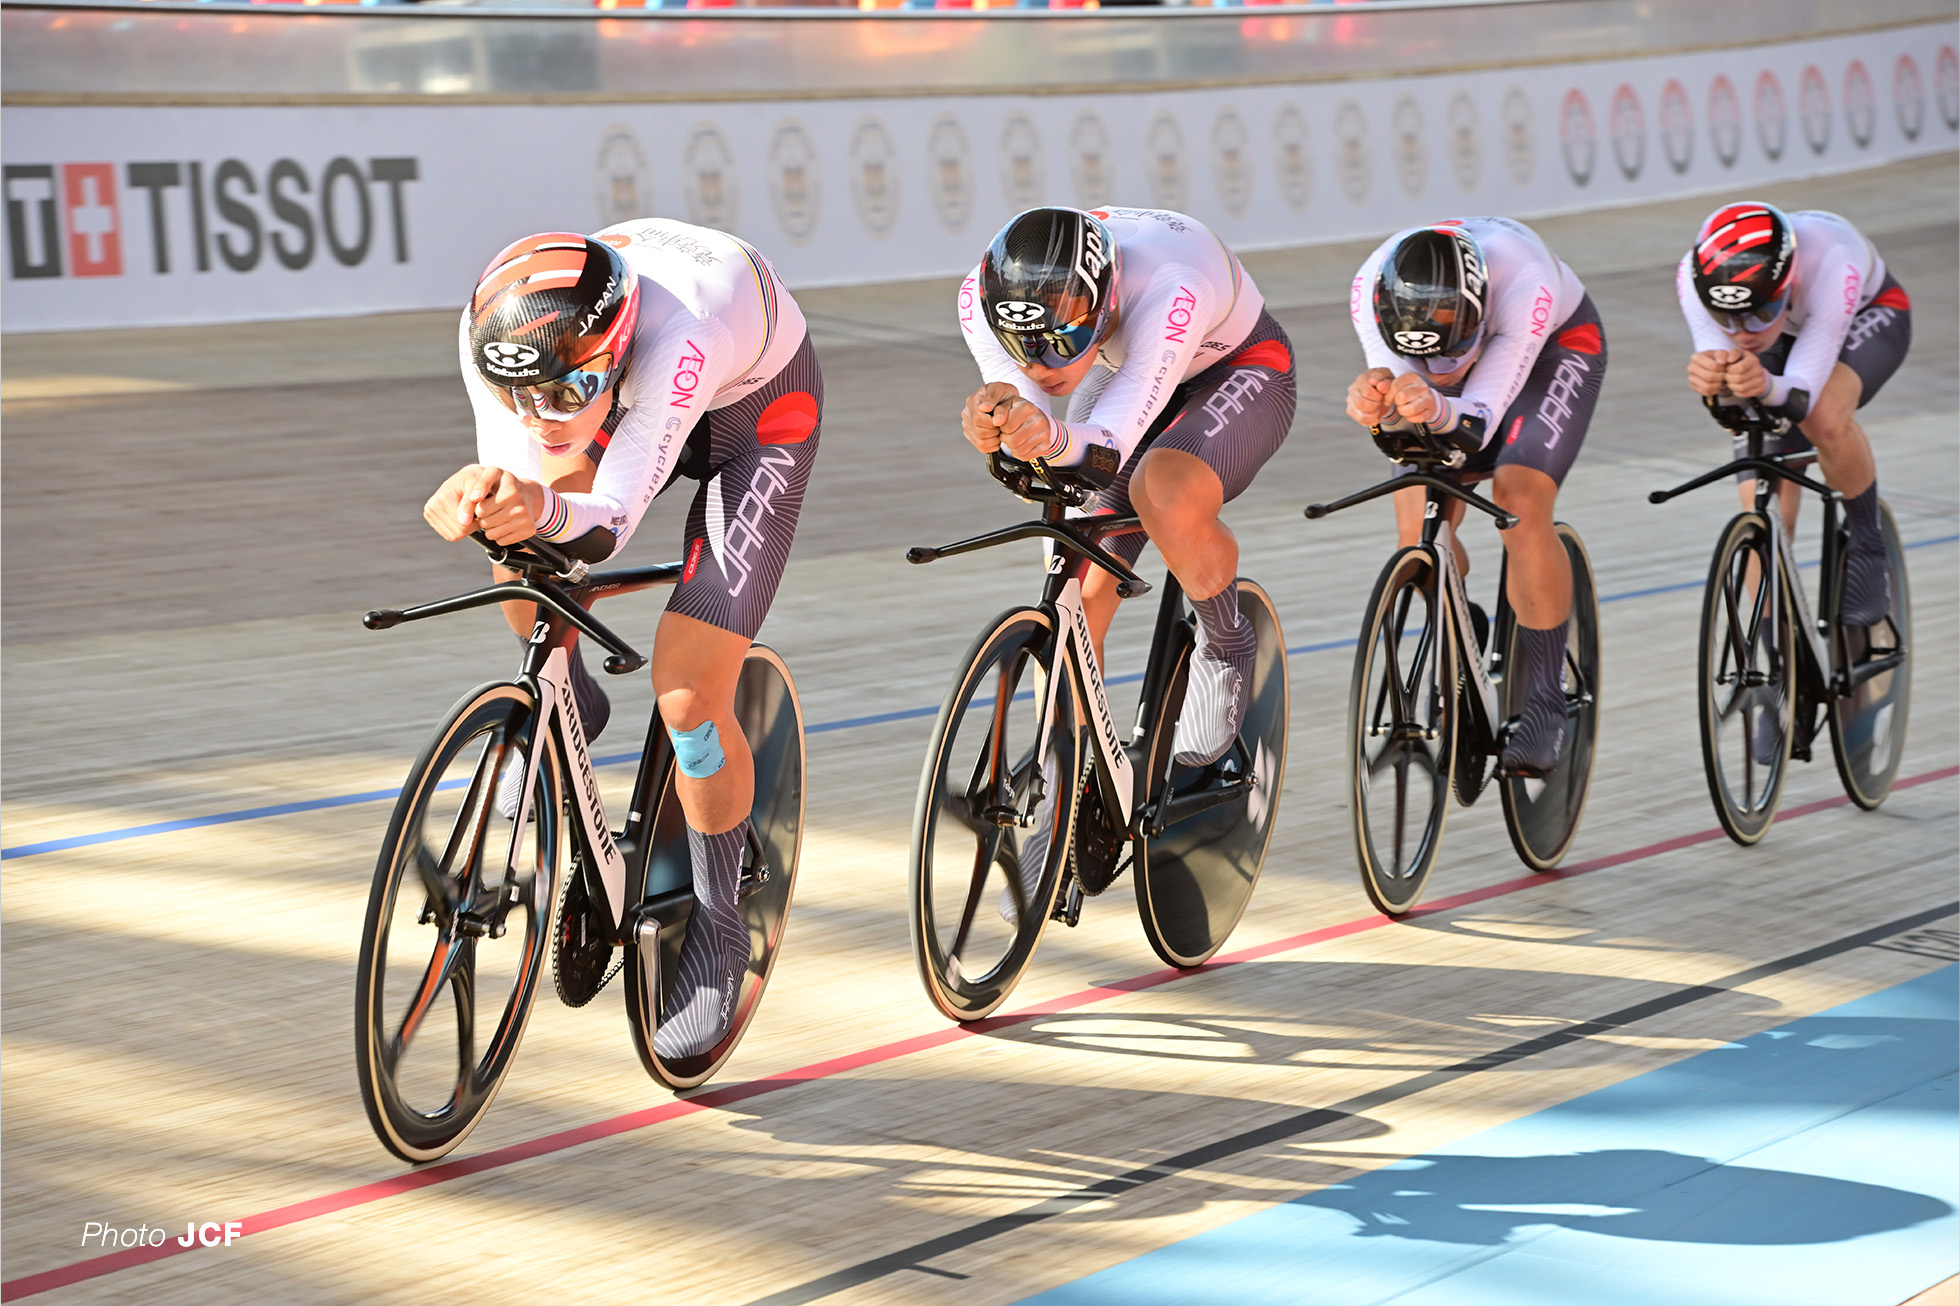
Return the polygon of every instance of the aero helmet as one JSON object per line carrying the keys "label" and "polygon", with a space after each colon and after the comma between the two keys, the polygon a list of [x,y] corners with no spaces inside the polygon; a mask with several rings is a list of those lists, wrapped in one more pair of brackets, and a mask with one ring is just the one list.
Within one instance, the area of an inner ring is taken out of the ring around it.
{"label": "aero helmet", "polygon": [[1048,207],[1028,210],[1012,220],[997,234],[982,259],[979,274],[981,309],[988,325],[1015,363],[1060,368],[1095,350],[1113,321],[1117,255],[1114,239],[1099,216],[1070,208]]}
{"label": "aero helmet", "polygon": [[1488,268],[1480,245],[1461,225],[1443,224],[1412,231],[1403,238],[1383,261],[1373,291],[1374,314],[1383,336],[1398,355],[1408,358],[1461,358],[1482,342]]}
{"label": "aero helmet", "polygon": [[470,312],[470,348],[479,375],[512,407],[563,420],[581,410],[609,386],[626,360],[637,321],[639,282],[617,250],[606,243],[574,233],[543,233],[513,242],[490,262],[474,291]]}
{"label": "aero helmet", "polygon": [[1762,331],[1775,323],[1787,304],[1795,268],[1796,245],[1793,228],[1787,216],[1774,207],[1751,201],[1723,206],[1703,223],[1690,256],[1693,283],[1701,303],[1726,331]]}

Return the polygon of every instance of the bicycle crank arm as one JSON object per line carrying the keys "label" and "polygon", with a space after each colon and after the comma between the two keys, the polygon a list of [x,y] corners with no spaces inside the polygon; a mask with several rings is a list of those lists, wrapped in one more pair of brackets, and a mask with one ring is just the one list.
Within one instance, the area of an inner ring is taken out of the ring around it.
{"label": "bicycle crank arm", "polygon": [[1174,790],[1161,804],[1148,805],[1140,811],[1134,826],[1133,835],[1152,839],[1160,837],[1166,829],[1202,812],[1237,801],[1257,784],[1257,776],[1249,772],[1215,788],[1178,795]]}
{"label": "bicycle crank arm", "polygon": [[1895,651],[1872,657],[1860,662],[1843,675],[1844,686],[1838,696],[1847,696],[1858,687],[1877,676],[1896,669],[1906,662],[1906,650],[1900,649]]}

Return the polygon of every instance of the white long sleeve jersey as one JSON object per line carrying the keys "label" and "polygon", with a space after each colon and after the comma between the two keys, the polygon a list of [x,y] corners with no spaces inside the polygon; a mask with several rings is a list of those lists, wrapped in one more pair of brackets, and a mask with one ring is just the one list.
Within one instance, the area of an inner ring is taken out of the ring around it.
{"label": "white long sleeve jersey", "polygon": [[1525,225],[1503,217],[1470,217],[1439,224],[1461,226],[1485,252],[1487,281],[1483,339],[1468,365],[1454,374],[1434,374],[1395,352],[1379,327],[1373,309],[1374,288],[1381,266],[1400,242],[1419,227],[1399,232],[1382,243],[1357,271],[1351,287],[1350,316],[1370,368],[1385,368],[1399,375],[1413,370],[1425,374],[1434,386],[1462,386],[1457,396],[1443,395],[1447,411],[1439,429],[1451,429],[1466,415],[1483,420],[1485,443],[1494,437],[1502,417],[1521,391],[1544,346],[1558,326],[1577,310],[1587,292],[1575,274]]}
{"label": "white long sleeve jersey", "polygon": [[[745,242],[720,231],[666,219],[645,219],[616,224],[593,235],[616,248],[640,280],[640,308],[628,365],[616,394],[624,411],[612,433],[591,492],[552,496],[543,535],[554,542],[576,539],[598,526],[615,535],[615,554],[631,536],[651,502],[672,476],[686,439],[704,412],[731,405],[773,377],[793,356],[805,337],[804,317],[768,261]],[[501,404],[478,377],[469,352],[467,309],[459,326],[459,353],[476,420],[478,461],[535,481],[541,477],[541,450],[515,414]]]}
{"label": "white long sleeve jersey", "polygon": [[[1784,331],[1797,337],[1780,375],[1772,373],[1766,400],[1771,407],[1784,404],[1794,389],[1804,389],[1814,402],[1828,381],[1855,317],[1878,293],[1887,275],[1884,262],[1870,242],[1844,217],[1825,211],[1801,211],[1788,214],[1796,243],[1796,263]],[[1691,250],[1677,268],[1677,293],[1696,351],[1736,349],[1734,342],[1703,306],[1693,285]]]}
{"label": "white long sleeve jersey", "polygon": [[[1111,207],[1092,211],[1107,225],[1119,253],[1115,285],[1118,324],[1101,346],[1097,364],[1077,392],[1093,401],[1086,414],[1070,410],[1076,421],[1052,420],[1053,440],[1047,460],[1061,466],[1078,463],[1089,444],[1112,446],[1126,463],[1165,405],[1176,386],[1221,361],[1250,334],[1264,309],[1264,299],[1229,247],[1193,218],[1171,211]],[[1006,382],[1054,418],[1049,397],[1022,373],[981,318],[978,266],[959,289],[958,315],[966,341],[986,382]]]}

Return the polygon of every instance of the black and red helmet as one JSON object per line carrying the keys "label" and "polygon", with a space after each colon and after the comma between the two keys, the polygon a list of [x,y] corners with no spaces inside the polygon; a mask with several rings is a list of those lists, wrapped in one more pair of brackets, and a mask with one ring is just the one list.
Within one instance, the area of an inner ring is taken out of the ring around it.
{"label": "black and red helmet", "polygon": [[[530,236],[514,242],[491,260],[475,289],[470,310],[470,347],[477,371],[490,386],[505,390],[544,386],[577,371],[614,372],[625,360],[637,321],[639,281],[615,247],[579,234],[554,232]],[[585,366],[603,354],[611,357],[600,370]]]}
{"label": "black and red helmet", "polygon": [[1789,217],[1771,205],[1745,201],[1720,208],[1703,223],[1690,256],[1692,277],[1699,300],[1723,328],[1731,332],[1766,330],[1783,313],[1792,287],[1796,261],[1796,238]]}

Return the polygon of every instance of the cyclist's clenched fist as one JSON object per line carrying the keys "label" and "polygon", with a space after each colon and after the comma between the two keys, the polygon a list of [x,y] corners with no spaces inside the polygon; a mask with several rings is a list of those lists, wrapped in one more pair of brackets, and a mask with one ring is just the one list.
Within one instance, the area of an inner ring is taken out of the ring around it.
{"label": "cyclist's clenched fist", "polygon": [[1374,426],[1397,417],[1408,422],[1435,425],[1443,419],[1445,412],[1440,396],[1422,375],[1408,371],[1397,378],[1386,368],[1372,368],[1358,376],[1348,391],[1348,415],[1362,425]]}
{"label": "cyclist's clenched fist", "polygon": [[1753,398],[1765,394],[1769,388],[1768,374],[1756,354],[1742,349],[1716,349],[1697,352],[1690,357],[1688,367],[1689,385],[1694,392],[1706,396],[1729,395],[1739,398]]}
{"label": "cyclist's clenched fist", "polygon": [[990,453],[1003,449],[1012,457],[1026,460],[1043,455],[1049,449],[1053,434],[1049,417],[1039,406],[1028,401],[1012,384],[991,381],[969,396],[962,410],[962,433],[981,452]]}
{"label": "cyclist's clenched fist", "polygon": [[496,544],[514,544],[538,534],[537,522],[545,506],[544,486],[493,466],[475,464],[464,467],[445,481],[424,505],[423,517],[444,540],[457,541],[480,529]]}

